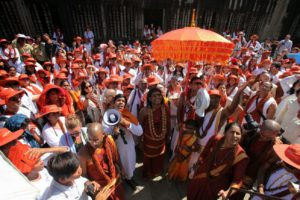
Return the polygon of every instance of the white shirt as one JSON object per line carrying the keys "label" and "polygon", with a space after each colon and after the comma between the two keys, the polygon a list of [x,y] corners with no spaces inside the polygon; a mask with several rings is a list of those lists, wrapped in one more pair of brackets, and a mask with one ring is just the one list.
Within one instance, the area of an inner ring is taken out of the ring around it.
{"label": "white shirt", "polygon": [[92,46],[94,42],[94,36],[93,31],[85,31],[84,34],[84,38],[91,40],[89,42]]}
{"label": "white shirt", "polygon": [[281,45],[279,49],[279,53],[281,53],[284,49],[288,49],[288,50],[290,53],[293,45],[293,42],[290,40],[282,40],[278,43]]}
{"label": "white shirt", "polygon": [[89,180],[85,179],[87,178],[81,177],[74,181],[74,184],[71,186],[62,185],[54,180],[52,180],[51,184],[44,193],[44,195],[39,199],[42,200],[91,200],[91,198],[87,196],[87,195],[84,190],[84,183]]}
{"label": "white shirt", "polygon": [[[141,136],[143,134],[143,130],[140,124],[136,125],[132,123],[130,123],[130,125],[128,129],[127,129],[123,127],[119,128],[124,131],[124,137],[127,143],[128,144],[125,144],[121,136],[119,135],[117,139],[115,140],[120,157],[121,162],[125,175],[126,178],[130,180],[133,177],[136,163],[136,156],[135,145],[133,137],[133,135],[137,136]],[[103,128],[106,134],[110,134],[113,135],[113,127],[110,127],[103,123]]]}
{"label": "white shirt", "polygon": [[[59,146],[60,143],[61,137],[65,137],[64,134],[61,129],[50,126],[48,122],[43,128],[42,133],[43,138],[47,144],[51,147]],[[65,126],[65,118],[63,116],[59,117],[64,127]],[[65,128],[66,131],[66,127],[63,128]]]}
{"label": "white shirt", "polygon": [[53,179],[49,174],[46,168],[44,168],[40,173],[39,171],[40,176],[41,176],[39,180],[35,181],[31,181],[31,182],[39,191],[40,192],[37,198],[37,200],[39,200],[43,195],[46,190],[50,185]]}

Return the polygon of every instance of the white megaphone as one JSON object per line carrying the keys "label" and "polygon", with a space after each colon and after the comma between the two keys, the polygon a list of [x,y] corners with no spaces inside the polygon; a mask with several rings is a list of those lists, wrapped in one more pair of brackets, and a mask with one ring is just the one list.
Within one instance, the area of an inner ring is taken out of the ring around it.
{"label": "white megaphone", "polygon": [[[121,113],[116,109],[109,109],[104,113],[103,118],[103,122],[108,126],[113,127],[118,126],[118,125],[121,120]],[[118,134],[114,133],[114,138],[116,139],[120,135],[124,143],[124,144],[128,144],[127,143],[125,136],[125,132],[120,128],[118,132]]]}
{"label": "white megaphone", "polygon": [[206,89],[202,88],[200,88],[197,93],[195,103],[196,111],[195,109],[196,114],[200,117],[204,117],[205,113],[205,111],[208,107],[210,103],[210,97]]}
{"label": "white megaphone", "polygon": [[103,122],[107,125],[109,126],[113,126],[117,125],[120,121],[121,120],[121,116],[120,112],[116,109],[108,109],[104,114],[103,118]]}
{"label": "white megaphone", "polygon": [[299,184],[289,181],[288,184],[288,188],[290,193],[295,194],[300,192],[300,189]]}

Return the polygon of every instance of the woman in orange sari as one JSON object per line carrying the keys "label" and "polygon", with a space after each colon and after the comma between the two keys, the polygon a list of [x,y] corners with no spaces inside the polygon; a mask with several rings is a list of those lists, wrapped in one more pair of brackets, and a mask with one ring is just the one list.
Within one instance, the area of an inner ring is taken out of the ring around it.
{"label": "woman in orange sari", "polygon": [[241,137],[241,127],[236,123],[229,123],[225,128],[224,136],[217,135],[211,138],[201,155],[199,160],[194,167],[195,174],[193,176],[188,186],[187,197],[188,200],[197,200],[216,199],[220,196],[225,199],[229,191],[230,187],[239,188],[241,187],[245,172],[248,162],[248,158],[246,154],[239,144]]}
{"label": "woman in orange sari", "polygon": [[171,162],[168,171],[168,177],[171,179],[175,179],[183,181],[186,181],[188,177],[189,164],[191,153],[196,150],[198,150],[197,146],[197,136],[196,136],[199,129],[198,125],[198,121],[194,120],[186,120],[182,128],[182,133],[179,137],[178,143],[175,152],[175,156],[174,158]]}
{"label": "woman in orange sari", "polygon": [[143,136],[144,146],[143,177],[146,179],[151,179],[157,176],[162,172],[164,164],[164,157],[166,146],[168,139],[168,135],[170,128],[170,115],[164,103],[164,99],[161,91],[157,88],[153,88],[148,92],[147,99],[147,107],[145,107],[140,111],[139,120],[142,126],[144,132]]}

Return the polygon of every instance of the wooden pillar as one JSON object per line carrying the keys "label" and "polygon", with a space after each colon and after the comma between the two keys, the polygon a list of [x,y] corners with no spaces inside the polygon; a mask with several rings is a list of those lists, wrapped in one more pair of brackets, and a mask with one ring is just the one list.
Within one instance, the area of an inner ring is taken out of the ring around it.
{"label": "wooden pillar", "polygon": [[102,25],[102,34],[103,34],[102,36],[105,41],[107,38],[107,28],[105,14],[104,8],[102,3],[101,5],[101,11]]}
{"label": "wooden pillar", "polygon": [[32,20],[29,9],[27,7],[25,4],[24,0],[13,0],[15,4],[15,7],[18,13],[21,20],[20,23],[22,27],[22,30],[24,30],[24,33],[28,35],[34,35],[35,33],[34,26],[32,22]]}
{"label": "wooden pillar", "polygon": [[278,38],[279,36],[282,25],[282,22],[286,14],[287,10],[290,0],[278,0],[276,6],[272,15],[271,21],[269,23],[265,24],[264,28],[260,30],[259,34],[261,39],[265,39],[267,37],[274,38]]}

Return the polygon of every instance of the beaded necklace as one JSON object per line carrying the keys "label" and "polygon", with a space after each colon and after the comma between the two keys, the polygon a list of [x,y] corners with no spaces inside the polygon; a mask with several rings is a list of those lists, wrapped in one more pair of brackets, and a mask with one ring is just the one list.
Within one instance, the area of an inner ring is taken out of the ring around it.
{"label": "beaded necklace", "polygon": [[166,110],[164,106],[161,106],[162,116],[162,126],[161,133],[158,133],[156,132],[153,117],[153,109],[151,108],[149,108],[148,120],[150,132],[150,134],[153,140],[157,141],[161,140],[165,137],[167,130],[167,121]]}

